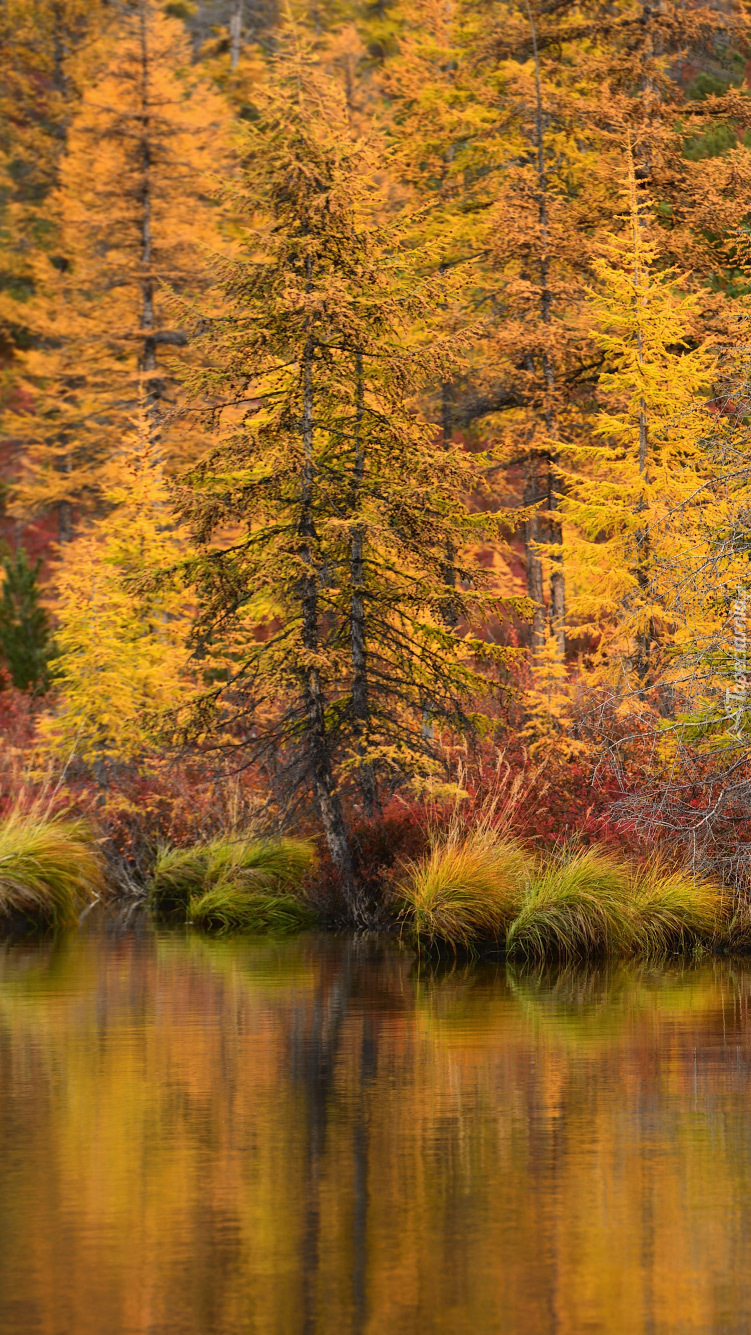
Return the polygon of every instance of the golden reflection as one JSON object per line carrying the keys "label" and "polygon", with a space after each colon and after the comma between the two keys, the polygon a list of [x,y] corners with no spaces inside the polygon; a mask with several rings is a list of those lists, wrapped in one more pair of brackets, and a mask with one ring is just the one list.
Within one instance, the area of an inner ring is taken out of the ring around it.
{"label": "golden reflection", "polygon": [[0,953],[0,1330],[7,1335],[333,1335],[334,1331],[390,1335],[557,1335],[743,1331],[751,1324],[751,1054],[748,1025],[751,970],[715,961],[702,966],[528,972],[497,964],[429,971],[387,939],[307,936],[280,943],[117,932],[106,924],[56,944],[5,946]]}

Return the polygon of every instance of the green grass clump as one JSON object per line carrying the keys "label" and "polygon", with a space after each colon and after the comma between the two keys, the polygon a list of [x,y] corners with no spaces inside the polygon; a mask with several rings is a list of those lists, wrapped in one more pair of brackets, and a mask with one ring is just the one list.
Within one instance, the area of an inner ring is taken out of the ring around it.
{"label": "green grass clump", "polygon": [[547,959],[571,960],[609,954],[627,954],[633,950],[636,937],[629,868],[600,848],[588,848],[569,853],[564,852],[544,868],[531,885],[517,916],[509,928],[506,941],[507,953],[511,956],[540,960]]}
{"label": "green grass clump", "polygon": [[83,908],[95,899],[102,884],[102,861],[84,822],[58,816],[46,817],[30,812],[11,813],[0,824],[0,921],[7,926],[21,925],[42,930],[54,930],[75,925]]}
{"label": "green grass clump", "polygon": [[485,943],[498,944],[512,959],[572,962],[595,958],[639,956],[653,958],[676,953],[688,954],[702,948],[726,950],[751,949],[751,907],[737,904],[734,913],[729,896],[708,880],[654,858],[640,869],[602,847],[566,848],[540,866],[514,841],[494,834],[487,823],[470,833],[455,824],[421,861],[410,866],[400,890],[405,905],[403,917],[420,943],[469,951]]}
{"label": "green grass clump", "polygon": [[691,951],[700,945],[709,945],[716,941],[727,926],[729,915],[729,900],[716,885],[701,877],[695,877],[683,869],[662,865],[656,860],[649,863],[635,875],[632,888],[637,950],[642,954],[652,956]]}
{"label": "green grass clump", "polygon": [[[187,849],[161,848],[158,854],[148,895],[149,906],[162,917],[175,916],[202,926],[215,921],[214,930],[229,931],[233,925],[239,930],[251,930],[250,917],[268,924],[253,930],[272,930],[270,924],[274,916],[268,906],[278,901],[276,917],[281,926],[273,930],[289,930],[290,913],[285,910],[287,900],[304,909],[290,893],[299,888],[315,857],[314,846],[309,841],[287,837],[278,839],[243,836],[220,836],[210,841]],[[310,922],[310,912],[305,908],[305,926]],[[263,911],[261,901],[268,907]]]}
{"label": "green grass clump", "polygon": [[185,849],[162,846],[158,851],[147,899],[151,908],[161,916],[176,914],[185,917],[192,896],[200,893],[206,883],[209,861],[208,852],[205,846]]}
{"label": "green grass clump", "polygon": [[521,904],[525,886],[534,865],[531,856],[516,841],[496,837],[486,826],[468,834],[454,829],[421,860],[407,867],[405,876],[399,888],[404,904],[403,918],[419,941],[429,946],[444,946],[453,950],[470,949],[476,944],[502,941]]}
{"label": "green grass clump", "polygon": [[220,934],[234,931],[286,933],[300,930],[314,925],[315,915],[308,906],[290,894],[276,894],[250,891],[241,884],[232,885],[225,882],[190,901],[187,920],[195,927]]}

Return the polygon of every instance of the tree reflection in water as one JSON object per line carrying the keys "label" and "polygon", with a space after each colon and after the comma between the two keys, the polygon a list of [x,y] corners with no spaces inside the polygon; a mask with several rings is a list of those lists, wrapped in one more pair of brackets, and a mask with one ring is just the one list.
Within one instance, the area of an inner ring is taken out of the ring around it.
{"label": "tree reflection in water", "polygon": [[57,944],[6,945],[0,954],[0,1327],[4,1335],[266,1335],[352,1333],[430,1335],[745,1331],[751,1321],[751,1049],[748,1016],[751,970],[731,964],[535,972],[493,964],[429,971],[387,938],[307,936],[279,943],[259,940],[218,941],[95,925]]}

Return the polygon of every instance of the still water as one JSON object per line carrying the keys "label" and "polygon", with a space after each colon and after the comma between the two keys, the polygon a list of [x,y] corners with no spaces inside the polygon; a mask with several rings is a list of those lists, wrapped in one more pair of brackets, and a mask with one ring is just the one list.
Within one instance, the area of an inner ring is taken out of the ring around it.
{"label": "still water", "polygon": [[391,940],[307,936],[282,943],[254,940],[213,941],[103,923],[61,943],[0,947],[0,1332],[4,1335],[434,1335],[748,1332],[751,1320],[751,967],[730,965],[539,974],[489,964],[445,973],[420,972]]}

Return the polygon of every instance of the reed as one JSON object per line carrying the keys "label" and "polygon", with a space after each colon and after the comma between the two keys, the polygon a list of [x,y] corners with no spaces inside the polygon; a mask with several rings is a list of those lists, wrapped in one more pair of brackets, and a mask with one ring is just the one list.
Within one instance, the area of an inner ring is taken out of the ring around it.
{"label": "reed", "polygon": [[34,811],[19,811],[12,813],[0,823],[0,921],[7,926],[21,926],[41,930],[56,930],[75,925],[83,908],[94,900],[102,886],[102,862],[89,830],[83,821],[56,816],[43,816]]}
{"label": "reed", "polygon": [[571,852],[565,850],[545,867],[530,886],[518,913],[508,930],[506,946],[508,956],[539,960],[554,959],[567,961],[611,954],[629,954],[634,949],[636,935],[630,870],[624,863],[596,846]]}
{"label": "reed", "polygon": [[188,920],[194,927],[219,934],[237,931],[284,934],[313,926],[316,916],[308,906],[290,894],[275,894],[249,890],[244,884],[223,883],[191,900],[188,910]]}
{"label": "reed", "polygon": [[407,865],[399,890],[404,905],[402,918],[419,941],[430,947],[447,947],[452,950],[471,949],[477,944],[502,942],[508,927],[520,908],[526,883],[533,871],[534,861],[521,845],[508,838],[499,839],[486,824],[469,833],[454,825],[443,839],[420,861]]}

